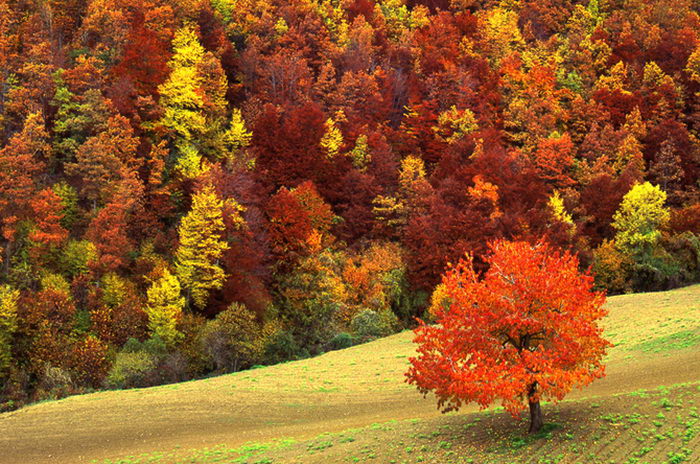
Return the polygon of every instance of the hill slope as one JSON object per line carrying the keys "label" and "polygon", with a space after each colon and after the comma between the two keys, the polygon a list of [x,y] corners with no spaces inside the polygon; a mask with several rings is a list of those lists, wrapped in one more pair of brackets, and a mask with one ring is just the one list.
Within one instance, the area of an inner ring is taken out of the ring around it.
{"label": "hill slope", "polygon": [[[431,398],[424,399],[402,380],[408,358],[414,352],[409,331],[375,342],[305,360],[203,380],[146,389],[104,392],[35,405],[0,416],[0,463],[78,463],[156,451],[210,447],[223,443],[233,448],[249,441],[264,442],[285,437],[301,440],[311,439],[325,432],[336,432],[383,422],[418,418],[435,427],[447,419],[439,415]],[[634,392],[642,389],[700,380],[700,285],[668,292],[620,296],[609,298],[610,317],[605,321],[607,337],[617,345],[610,352],[606,378],[571,395],[571,399]]]}

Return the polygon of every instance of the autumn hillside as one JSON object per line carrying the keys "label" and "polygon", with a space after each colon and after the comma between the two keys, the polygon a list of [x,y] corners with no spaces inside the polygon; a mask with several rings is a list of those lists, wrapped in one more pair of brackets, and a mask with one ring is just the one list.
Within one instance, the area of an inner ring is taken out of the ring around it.
{"label": "autumn hillside", "polygon": [[[594,445],[605,457],[604,446],[639,418],[644,429],[657,430],[651,421],[662,421],[657,434],[672,433],[657,441],[654,433],[641,442],[626,434],[623,440],[637,451],[652,445],[658,457],[698,445],[695,437],[696,386],[676,388],[675,384],[700,382],[700,285],[665,292],[611,297],[607,304],[610,314],[605,321],[606,335],[616,344],[608,358],[607,377],[584,390],[575,392],[560,406],[544,405],[546,422],[556,424],[556,442],[538,441],[525,437],[524,425],[503,414],[474,415],[472,407],[448,416],[438,415],[432,398],[424,399],[402,379],[414,349],[409,332],[313,358],[201,380],[144,389],[102,392],[38,404],[0,416],[0,461],[4,464],[46,463],[73,464],[92,462],[106,463],[321,462],[353,462],[352,457],[371,462],[387,462],[401,456],[400,462],[441,462],[498,445],[516,462],[528,462],[529,450],[544,446],[552,457],[563,451],[568,456],[578,456],[571,447],[576,442],[582,450]],[[476,454],[492,460],[475,462],[500,463],[502,455]],[[656,390],[646,395],[638,392],[643,389]],[[453,445],[460,452],[447,454]],[[630,462],[665,462],[653,459]],[[447,430],[452,439],[440,438]],[[663,411],[665,419],[654,417]],[[667,409],[659,401],[670,402]]]}
{"label": "autumn hillside", "polygon": [[596,288],[615,294],[669,290],[700,282],[700,11],[699,0],[0,0],[0,412],[41,401],[99,390],[140,388],[192,380],[300,359],[401,332],[425,315],[447,266],[471,253],[478,271],[485,272],[491,245],[500,240],[533,244],[546,241],[554,252],[575,252],[579,270],[593,269]]}

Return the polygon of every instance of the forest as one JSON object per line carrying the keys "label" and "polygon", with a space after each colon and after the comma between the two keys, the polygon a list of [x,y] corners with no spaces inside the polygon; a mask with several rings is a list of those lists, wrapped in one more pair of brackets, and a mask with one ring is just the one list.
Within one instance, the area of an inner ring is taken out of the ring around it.
{"label": "forest", "polygon": [[0,412],[30,402],[98,389],[150,386],[306,357],[390,334],[414,324],[444,302],[443,272],[469,252],[477,271],[486,272],[488,244],[499,239],[540,242],[577,255],[582,270],[592,269],[596,288],[611,294],[669,289],[700,280],[700,0],[0,0]]}

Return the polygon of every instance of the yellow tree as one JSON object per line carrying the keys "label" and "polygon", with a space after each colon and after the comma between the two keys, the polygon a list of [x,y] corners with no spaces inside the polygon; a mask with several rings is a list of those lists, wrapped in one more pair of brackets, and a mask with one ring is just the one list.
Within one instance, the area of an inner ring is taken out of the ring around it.
{"label": "yellow tree", "polygon": [[449,144],[454,143],[463,138],[470,133],[478,129],[478,125],[474,113],[469,109],[458,110],[454,104],[450,109],[441,113],[438,118],[438,126],[432,128],[437,136]]}
{"label": "yellow tree", "polygon": [[343,138],[342,133],[332,118],[328,118],[325,124],[325,132],[320,142],[321,148],[323,148],[328,158],[333,158],[337,156],[343,143]]}
{"label": "yellow tree", "polygon": [[356,140],[354,147],[348,154],[354,166],[359,170],[364,172],[371,161],[372,158],[370,149],[368,143],[368,139],[366,135],[362,134]]}
{"label": "yellow tree", "polygon": [[148,303],[145,310],[149,320],[148,325],[149,329],[153,335],[159,336],[166,344],[171,345],[179,339],[182,335],[176,328],[177,321],[181,315],[186,300],[181,295],[181,289],[180,284],[176,277],[169,272],[167,267],[160,278],[152,283],[151,287],[147,291],[147,295]]}
{"label": "yellow tree", "polygon": [[401,161],[401,164],[399,172],[399,184],[400,188],[407,196],[415,192],[420,184],[426,182],[425,178],[426,174],[425,166],[423,160],[417,156],[409,155]]}
{"label": "yellow tree", "polygon": [[700,82],[700,46],[698,46],[690,56],[687,63],[685,70],[688,74],[691,80],[696,82]]}
{"label": "yellow tree", "polygon": [[560,222],[570,225],[571,227],[575,227],[572,216],[567,212],[565,207],[564,202],[561,196],[557,190],[555,190],[549,199],[548,204],[549,210],[553,217]]}
{"label": "yellow tree", "polygon": [[185,25],[177,31],[173,40],[173,56],[168,64],[171,71],[167,80],[159,87],[160,103],[163,109],[163,116],[158,123],[170,131],[180,155],[176,169],[181,176],[188,179],[196,177],[207,169],[199,167],[202,161],[202,153],[207,154],[220,152],[226,106],[225,94],[227,89],[227,81],[219,60],[212,54],[204,49],[200,43],[194,25]]}
{"label": "yellow tree", "polygon": [[232,112],[231,120],[228,129],[223,136],[223,140],[225,148],[224,155],[229,163],[231,163],[242,158],[243,151],[249,146],[253,135],[247,128],[245,121],[240,110],[236,108]]}
{"label": "yellow tree", "polygon": [[613,164],[613,169],[618,175],[624,171],[628,172],[636,179],[640,179],[644,178],[645,166],[642,150],[642,146],[634,135],[628,134],[622,141],[618,147],[615,154],[615,160]]}
{"label": "yellow tree", "polygon": [[11,358],[11,341],[12,335],[17,327],[17,302],[19,298],[19,291],[7,285],[3,285],[0,289],[0,377],[9,365]]}
{"label": "yellow tree", "polygon": [[379,195],[373,199],[373,212],[377,220],[387,226],[392,227],[405,225],[408,217],[413,208],[417,208],[418,200],[430,189],[430,185],[426,179],[426,173],[424,161],[417,156],[410,155],[402,159],[398,174],[399,180],[399,188],[396,196],[387,196]]}
{"label": "yellow tree", "polygon": [[194,28],[190,26],[185,26],[176,32],[173,42],[173,56],[169,64],[171,73],[167,81],[159,87],[160,103],[164,110],[161,124],[174,132],[177,137],[188,140],[205,132],[206,122],[204,114],[204,98],[197,90],[202,85],[203,79],[197,69],[197,64],[202,61],[205,51],[199,42]]}
{"label": "yellow tree", "polygon": [[193,196],[191,210],[182,220],[178,228],[179,240],[179,246],[175,255],[175,270],[179,280],[187,292],[188,299],[191,299],[198,308],[202,308],[206,305],[210,290],[222,288],[225,277],[225,273],[219,264],[219,260],[225,250],[229,248],[228,244],[221,238],[225,228],[223,217],[223,203],[217,196],[212,186],[208,184],[198,193]]}
{"label": "yellow tree", "polygon": [[525,42],[521,34],[518,24],[518,14],[512,11],[502,8],[494,8],[484,15],[481,26],[489,52],[489,56],[494,64],[499,64],[503,58],[515,51],[518,51],[524,48]]}
{"label": "yellow tree", "polygon": [[664,207],[667,195],[662,189],[647,182],[642,184],[637,184],[625,195],[619,209],[614,215],[612,225],[617,231],[615,238],[615,242],[618,249],[628,256],[634,256],[650,252],[661,236],[660,229],[666,225],[670,218],[669,208]]}

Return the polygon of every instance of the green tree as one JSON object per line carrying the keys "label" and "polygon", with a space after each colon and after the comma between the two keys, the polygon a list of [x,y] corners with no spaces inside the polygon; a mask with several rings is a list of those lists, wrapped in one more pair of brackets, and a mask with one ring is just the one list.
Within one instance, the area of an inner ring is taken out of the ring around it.
{"label": "green tree", "polygon": [[368,143],[368,139],[366,135],[362,134],[356,139],[355,146],[350,152],[349,155],[354,166],[359,170],[365,172],[372,158],[370,149]]}
{"label": "green tree", "polygon": [[178,229],[180,243],[175,255],[175,271],[182,285],[187,291],[188,296],[198,308],[202,308],[206,305],[210,290],[222,288],[225,277],[225,272],[219,264],[219,260],[225,250],[229,248],[228,244],[221,238],[225,228],[223,220],[223,203],[217,196],[212,186],[208,184],[198,193],[193,196],[191,210],[182,220]]}
{"label": "green tree", "polygon": [[62,209],[61,212],[62,216],[60,222],[61,226],[68,230],[70,230],[73,225],[79,218],[80,211],[78,204],[78,195],[76,189],[64,181],[63,181],[56,184],[54,184],[52,188],[54,192],[61,200]]}
{"label": "green tree", "polygon": [[224,372],[234,372],[252,365],[260,359],[264,351],[263,334],[254,314],[241,304],[234,302],[225,310],[218,314],[214,320],[208,322],[203,337],[206,351],[216,370]]}
{"label": "green tree", "polygon": [[97,250],[94,244],[87,240],[70,240],[65,246],[62,254],[59,260],[61,270],[72,277],[88,272],[90,263],[95,262],[98,258]]}
{"label": "green tree", "polygon": [[321,349],[336,333],[335,323],[341,309],[347,299],[347,290],[340,274],[345,256],[327,248],[302,259],[292,272],[281,277],[278,287],[280,292],[279,310],[281,319],[286,323],[293,335],[296,342],[311,353],[318,353]]}
{"label": "green tree", "polygon": [[[107,100],[102,96],[102,92],[97,89],[88,90],[79,99],[66,87],[61,76],[57,74],[57,89],[51,104],[57,109],[52,132],[54,136],[52,145],[53,151],[52,161],[69,162],[73,161],[77,150],[88,138],[98,134],[107,128],[107,121],[110,115],[110,110]],[[54,163],[53,168],[58,166]]]}

